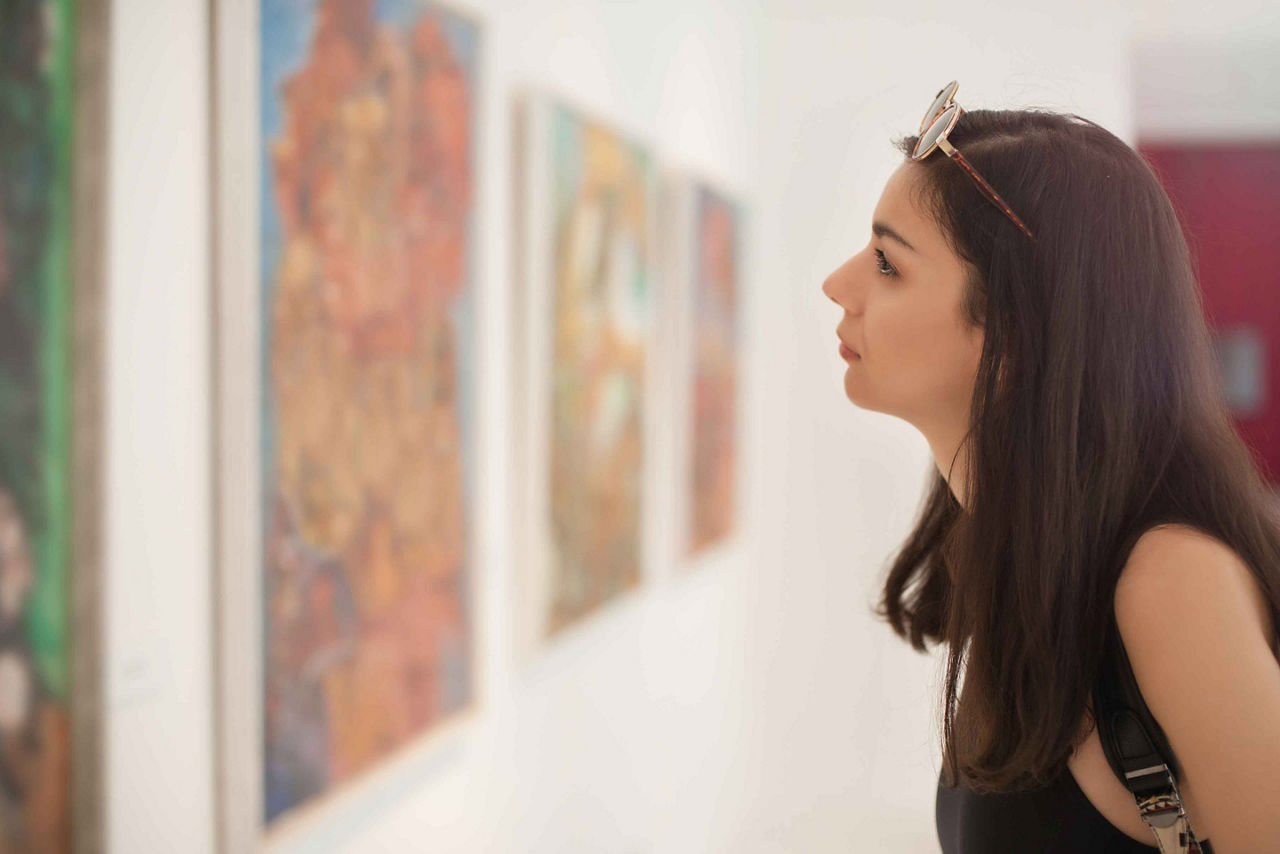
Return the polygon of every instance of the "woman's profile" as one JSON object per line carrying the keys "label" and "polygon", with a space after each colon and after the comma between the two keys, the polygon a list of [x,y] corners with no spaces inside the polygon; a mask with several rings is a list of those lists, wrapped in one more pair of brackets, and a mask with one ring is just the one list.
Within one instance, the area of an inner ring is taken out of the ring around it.
{"label": "woman's profile", "polygon": [[1092,696],[1113,618],[1146,705],[1178,757],[1180,796],[1193,833],[1179,850],[1234,854],[1280,850],[1280,507],[1234,427],[1222,392],[1190,254],[1172,205],[1151,169],[1134,150],[1106,129],[1079,116],[1036,110],[960,110],[952,83],[929,106],[919,134],[897,142],[906,157],[889,179],[873,212],[870,243],[827,277],[822,291],[843,310],[837,329],[847,399],[856,406],[904,418],[925,436],[937,465],[912,530],[891,563],[877,613],[919,651],[929,642],[946,646],[946,674],[941,699],[942,755],[935,816],[944,854],[1011,852],[1141,852],[1157,850],[1156,837],[1104,754],[1093,715]]}

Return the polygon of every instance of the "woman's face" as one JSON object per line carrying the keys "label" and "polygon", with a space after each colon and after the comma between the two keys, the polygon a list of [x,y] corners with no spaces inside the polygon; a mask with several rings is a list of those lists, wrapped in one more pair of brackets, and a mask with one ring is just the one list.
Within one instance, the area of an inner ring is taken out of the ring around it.
{"label": "woman's face", "polygon": [[924,175],[917,165],[907,160],[889,178],[873,214],[871,239],[867,246],[830,274],[822,286],[825,294],[845,311],[836,333],[848,350],[841,352],[847,363],[844,381],[846,395],[856,406],[901,417],[923,431],[967,429],[970,402],[983,345],[983,331],[966,325],[960,310],[969,265],[952,251],[931,215],[915,201]]}

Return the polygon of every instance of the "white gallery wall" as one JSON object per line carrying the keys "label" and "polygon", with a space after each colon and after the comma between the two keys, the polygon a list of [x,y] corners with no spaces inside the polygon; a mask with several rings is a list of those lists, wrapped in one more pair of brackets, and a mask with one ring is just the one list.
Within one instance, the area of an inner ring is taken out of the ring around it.
{"label": "white gallery wall", "polygon": [[[904,422],[854,409],[844,398],[834,332],[840,313],[819,291],[823,278],[866,242],[871,209],[899,157],[889,139],[910,131],[937,88],[955,77],[965,107],[1037,104],[1079,112],[1133,140],[1134,118],[1126,44],[1142,18],[1087,0],[1064,21],[1059,5],[1042,2],[964,9],[932,0],[906,7],[828,2],[496,0],[459,4],[482,22],[478,246],[480,431],[477,589],[480,655],[486,661],[477,714],[343,795],[342,803],[287,839],[281,850],[296,852],[610,852],[934,852],[933,799],[938,766],[935,711],[939,658],[915,654],[870,615],[887,559],[906,532],[932,463],[924,440]],[[736,190],[748,207],[744,248],[743,477],[743,537],[689,575],[665,578],[587,621],[526,666],[511,655],[515,555],[510,545],[511,288],[511,94],[528,83],[559,94],[647,140],[662,161],[695,169]],[[112,21],[108,287],[107,538],[107,850],[113,854],[206,854],[215,850],[211,597],[208,12],[203,0],[116,0]]]}
{"label": "white gallery wall", "polygon": [[205,10],[199,2],[118,3],[111,9],[107,202],[106,288],[104,564],[105,830],[107,852],[209,851],[212,839],[210,551],[211,546],[209,328],[208,138]]}

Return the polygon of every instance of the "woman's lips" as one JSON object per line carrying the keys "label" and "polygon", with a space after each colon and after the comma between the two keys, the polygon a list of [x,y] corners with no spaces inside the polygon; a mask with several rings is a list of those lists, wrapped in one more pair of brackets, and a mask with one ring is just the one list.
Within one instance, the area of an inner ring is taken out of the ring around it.
{"label": "woman's lips", "polygon": [[841,341],[839,348],[839,352],[842,358],[846,361],[851,361],[860,359],[860,356],[850,349]]}

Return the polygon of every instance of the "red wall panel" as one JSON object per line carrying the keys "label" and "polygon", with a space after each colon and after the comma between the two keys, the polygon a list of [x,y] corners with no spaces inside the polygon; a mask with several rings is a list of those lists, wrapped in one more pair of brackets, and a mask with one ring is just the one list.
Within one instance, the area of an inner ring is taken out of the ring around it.
{"label": "red wall panel", "polygon": [[1234,333],[1262,346],[1244,349],[1260,356],[1255,365],[1261,372],[1248,371],[1259,397],[1257,408],[1236,413],[1236,426],[1272,483],[1280,480],[1280,143],[1258,144],[1140,144],[1138,149],[1159,175],[1179,215],[1197,265],[1207,319],[1216,333]]}

